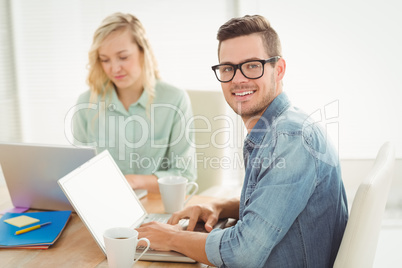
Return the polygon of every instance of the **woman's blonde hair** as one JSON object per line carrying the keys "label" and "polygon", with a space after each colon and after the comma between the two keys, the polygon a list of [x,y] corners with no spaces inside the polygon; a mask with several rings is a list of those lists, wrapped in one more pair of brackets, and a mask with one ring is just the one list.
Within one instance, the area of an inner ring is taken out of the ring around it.
{"label": "woman's blonde hair", "polygon": [[147,38],[145,29],[139,20],[134,16],[130,14],[114,13],[104,19],[94,34],[92,45],[89,52],[89,61],[88,65],[89,71],[87,82],[90,88],[92,98],[101,95],[103,99],[107,93],[114,88],[112,81],[108,78],[103,69],[99,57],[98,50],[102,43],[108,35],[115,31],[122,30],[120,29],[126,30],[132,34],[133,41],[137,44],[143,56],[142,65],[143,70],[142,75],[143,86],[145,91],[149,94],[149,103],[151,103],[154,96],[154,88],[156,80],[160,78],[156,60],[149,42]]}

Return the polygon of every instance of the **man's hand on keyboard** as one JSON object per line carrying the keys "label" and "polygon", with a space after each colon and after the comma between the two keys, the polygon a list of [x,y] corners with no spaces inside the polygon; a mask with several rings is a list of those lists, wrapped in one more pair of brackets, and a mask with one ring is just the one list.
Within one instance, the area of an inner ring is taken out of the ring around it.
{"label": "man's hand on keyboard", "polygon": [[[151,243],[151,248],[155,250],[165,251],[169,251],[171,250],[170,246],[169,239],[172,238],[174,233],[182,231],[182,226],[178,224],[173,225],[156,222],[150,222],[142,225],[136,229],[139,233],[139,239],[144,237],[148,239]],[[140,247],[144,245],[139,244]]]}
{"label": "man's hand on keyboard", "polygon": [[210,233],[213,229],[213,227],[218,221],[220,212],[212,202],[207,204],[197,205],[187,207],[180,211],[174,213],[167,223],[175,225],[182,219],[189,219],[189,222],[187,228],[188,231],[192,231],[195,229],[197,222],[201,221],[206,222],[204,226],[206,231]]}

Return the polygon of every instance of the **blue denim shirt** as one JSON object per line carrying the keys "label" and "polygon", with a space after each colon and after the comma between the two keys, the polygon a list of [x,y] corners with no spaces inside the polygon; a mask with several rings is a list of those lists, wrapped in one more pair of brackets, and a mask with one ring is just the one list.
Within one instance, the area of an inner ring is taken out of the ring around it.
{"label": "blue denim shirt", "polygon": [[306,114],[291,106],[286,94],[282,93],[272,102],[247,137],[244,144],[244,156],[246,171],[240,202],[239,220],[235,226],[224,230],[214,230],[208,236],[205,249],[209,261],[215,265],[221,267],[332,267],[345,229],[348,217],[347,204],[337,153],[331,145],[322,129],[311,121]]}

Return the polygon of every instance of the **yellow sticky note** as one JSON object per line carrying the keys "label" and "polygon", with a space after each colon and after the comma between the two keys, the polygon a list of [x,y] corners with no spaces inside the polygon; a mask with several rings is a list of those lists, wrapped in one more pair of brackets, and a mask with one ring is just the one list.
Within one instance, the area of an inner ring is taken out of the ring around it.
{"label": "yellow sticky note", "polygon": [[19,227],[24,227],[24,226],[39,222],[40,220],[38,219],[23,215],[20,216],[5,220],[3,221],[5,222],[12,225]]}

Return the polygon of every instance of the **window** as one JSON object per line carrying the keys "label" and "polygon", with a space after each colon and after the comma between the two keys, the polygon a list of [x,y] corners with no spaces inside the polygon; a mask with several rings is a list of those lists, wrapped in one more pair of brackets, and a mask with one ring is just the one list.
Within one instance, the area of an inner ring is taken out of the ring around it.
{"label": "window", "polygon": [[21,139],[20,117],[17,86],[16,81],[14,59],[13,38],[11,28],[11,18],[8,13],[9,9],[9,1],[2,0],[0,3],[0,120],[1,124],[0,131],[0,141],[20,141]]}

